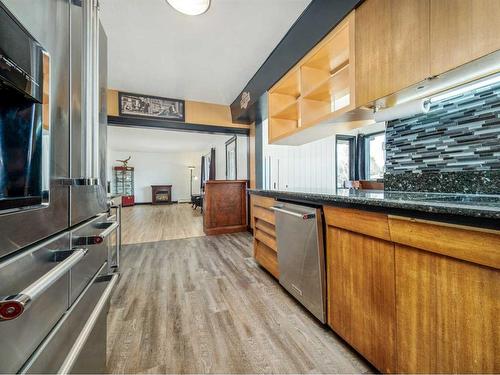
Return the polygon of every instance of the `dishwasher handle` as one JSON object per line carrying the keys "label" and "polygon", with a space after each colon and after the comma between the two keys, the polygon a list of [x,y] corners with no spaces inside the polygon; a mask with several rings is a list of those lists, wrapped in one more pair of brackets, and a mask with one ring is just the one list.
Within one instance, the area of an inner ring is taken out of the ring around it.
{"label": "dishwasher handle", "polygon": [[304,214],[286,210],[279,206],[272,206],[271,208],[273,211],[282,213],[286,214],[305,220],[312,219],[316,217],[316,214],[314,213],[304,213]]}

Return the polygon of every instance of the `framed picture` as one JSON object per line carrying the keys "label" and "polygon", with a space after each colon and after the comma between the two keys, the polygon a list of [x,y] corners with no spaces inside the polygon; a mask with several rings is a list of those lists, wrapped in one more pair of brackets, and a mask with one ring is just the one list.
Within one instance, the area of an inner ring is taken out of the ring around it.
{"label": "framed picture", "polygon": [[185,122],[185,104],[184,100],[173,99],[153,96],[122,92],[118,92],[119,106],[119,116],[125,116],[144,117],[174,121]]}

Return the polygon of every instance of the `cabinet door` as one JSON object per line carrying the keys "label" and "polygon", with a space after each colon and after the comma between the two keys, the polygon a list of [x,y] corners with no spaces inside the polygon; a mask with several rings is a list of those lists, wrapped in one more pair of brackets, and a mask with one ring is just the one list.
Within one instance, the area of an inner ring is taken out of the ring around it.
{"label": "cabinet door", "polygon": [[390,242],[329,226],[327,234],[328,325],[341,336],[382,372],[395,372],[395,297],[394,274],[394,245]]}
{"label": "cabinet door", "polygon": [[420,81],[430,76],[429,45],[429,0],[366,0],[355,12],[355,26],[356,106],[364,105],[377,99],[393,93]]}
{"label": "cabinet door", "polygon": [[500,272],[494,269],[396,244],[395,257],[397,309],[397,351],[398,373],[500,373],[500,332],[498,324],[498,315],[500,311]]}
{"label": "cabinet door", "polygon": [[500,32],[499,28],[500,12],[500,1],[496,0],[431,0],[430,14],[431,38],[431,72],[433,76],[444,72],[487,54],[500,49]]}

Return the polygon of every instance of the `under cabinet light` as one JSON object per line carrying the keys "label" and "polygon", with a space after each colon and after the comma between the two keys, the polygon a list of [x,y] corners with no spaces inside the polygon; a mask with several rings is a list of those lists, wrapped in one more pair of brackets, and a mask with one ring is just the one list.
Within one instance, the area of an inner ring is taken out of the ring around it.
{"label": "under cabinet light", "polygon": [[178,11],[184,14],[189,15],[195,16],[196,15],[200,15],[206,12],[210,6],[210,0],[166,0],[168,4]]}
{"label": "under cabinet light", "polygon": [[491,76],[481,80],[466,84],[457,88],[452,89],[443,93],[430,97],[430,102],[432,103],[448,99],[473,90],[490,85],[500,82],[500,73],[495,75]]}

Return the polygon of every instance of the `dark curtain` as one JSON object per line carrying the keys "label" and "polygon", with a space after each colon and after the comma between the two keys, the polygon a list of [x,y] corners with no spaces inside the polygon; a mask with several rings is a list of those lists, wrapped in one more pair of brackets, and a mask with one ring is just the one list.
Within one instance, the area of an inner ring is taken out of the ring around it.
{"label": "dark curtain", "polygon": [[216,178],[216,166],[215,153],[216,149],[214,148],[212,148],[210,154],[210,159],[209,176],[209,180],[215,180]]}
{"label": "dark curtain", "polygon": [[355,162],[356,166],[355,171],[355,180],[366,180],[366,166],[365,162],[366,158],[365,151],[365,135],[358,133],[356,141],[356,153]]}
{"label": "dark curtain", "polygon": [[204,191],[205,173],[205,156],[202,156],[201,159],[201,168],[200,185],[201,191]]}

